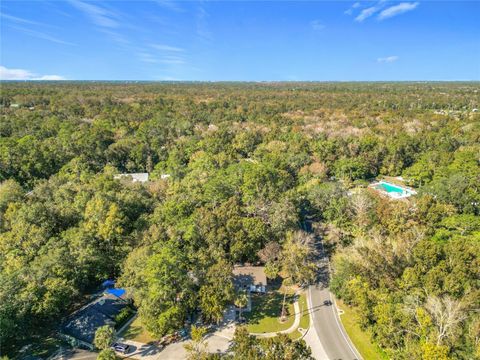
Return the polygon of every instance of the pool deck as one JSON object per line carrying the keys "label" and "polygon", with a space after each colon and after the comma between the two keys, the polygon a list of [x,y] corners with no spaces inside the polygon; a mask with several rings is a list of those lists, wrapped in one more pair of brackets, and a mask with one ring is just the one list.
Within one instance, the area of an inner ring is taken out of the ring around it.
{"label": "pool deck", "polygon": [[[373,189],[379,193],[388,197],[392,199],[404,199],[417,194],[417,192],[413,189],[403,185],[398,185],[392,182],[382,180],[373,183],[368,186]],[[399,188],[403,190],[401,193],[397,192],[389,192],[378,188],[378,186],[383,184],[387,184],[394,187]]]}

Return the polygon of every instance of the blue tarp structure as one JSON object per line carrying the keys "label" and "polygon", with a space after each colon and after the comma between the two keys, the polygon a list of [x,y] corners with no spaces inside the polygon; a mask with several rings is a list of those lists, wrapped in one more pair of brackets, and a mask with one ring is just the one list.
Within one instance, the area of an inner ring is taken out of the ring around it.
{"label": "blue tarp structure", "polygon": [[107,288],[113,287],[115,285],[115,281],[113,280],[106,280],[102,283],[102,287]]}
{"label": "blue tarp structure", "polygon": [[125,289],[115,288],[110,288],[106,290],[106,293],[111,294],[115,296],[120,298],[120,297],[126,293]]}

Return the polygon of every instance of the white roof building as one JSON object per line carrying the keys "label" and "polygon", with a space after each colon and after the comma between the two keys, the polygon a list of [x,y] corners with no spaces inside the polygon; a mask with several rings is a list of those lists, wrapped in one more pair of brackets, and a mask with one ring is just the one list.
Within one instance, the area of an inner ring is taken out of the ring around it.
{"label": "white roof building", "polygon": [[149,173],[126,173],[124,174],[118,174],[114,175],[114,179],[120,180],[121,179],[126,179],[131,178],[131,181],[134,182],[141,182],[143,183],[148,181],[149,177]]}

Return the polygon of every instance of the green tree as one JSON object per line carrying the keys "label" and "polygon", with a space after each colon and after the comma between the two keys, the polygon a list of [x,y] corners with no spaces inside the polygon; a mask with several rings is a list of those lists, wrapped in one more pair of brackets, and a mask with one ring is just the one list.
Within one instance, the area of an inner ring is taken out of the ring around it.
{"label": "green tree", "polygon": [[98,328],[95,333],[94,343],[95,347],[101,350],[109,349],[112,344],[114,343],[116,335],[114,328],[108,325],[104,325],[104,326]]}
{"label": "green tree", "polygon": [[195,299],[193,291],[193,281],[187,270],[187,260],[184,253],[171,243],[167,243],[159,247],[147,260],[146,266],[143,271],[137,274],[137,276],[143,276],[143,281],[139,283],[141,287],[134,292],[134,298],[136,302],[140,307],[139,312],[143,322],[149,331],[158,336],[162,336],[169,332],[179,329],[183,325],[187,312],[192,309]]}
{"label": "green tree", "polygon": [[236,295],[234,301],[235,306],[238,308],[239,308],[239,319],[242,319],[242,311],[244,307],[248,305],[248,296],[246,292],[244,291],[239,291]]}
{"label": "green tree", "polygon": [[272,360],[280,359],[287,360],[291,360],[295,359],[302,360],[313,360],[313,357],[311,355],[311,351],[306,344],[304,340],[295,341],[291,339],[285,334],[280,334],[272,338],[261,339],[261,345],[265,359]]}
{"label": "green tree", "polygon": [[257,360],[262,357],[258,339],[251,335],[249,335],[247,328],[242,326],[236,328],[233,340],[232,341],[233,360]]}
{"label": "green tree", "polygon": [[314,260],[314,256],[316,252],[313,236],[303,231],[298,231],[293,233],[288,233],[285,242],[282,247],[281,266],[283,276],[292,284],[298,284],[302,285],[313,281],[316,275],[316,264]]}
{"label": "green tree", "polygon": [[208,269],[204,285],[200,287],[199,295],[200,307],[207,320],[217,322],[217,323],[222,320],[224,311],[233,298],[234,292],[232,277],[232,273],[233,267],[224,260],[220,260],[219,262],[213,265]]}
{"label": "green tree", "polygon": [[280,267],[278,262],[270,261],[265,264],[265,274],[267,278],[273,280],[277,278],[279,274],[280,270]]}
{"label": "green tree", "polygon": [[189,360],[204,360],[208,358],[207,343],[204,338],[207,332],[207,329],[203,327],[192,326],[191,331],[191,341],[183,346],[187,351]]}
{"label": "green tree", "polygon": [[18,201],[22,199],[23,195],[23,190],[19,184],[15,180],[11,179],[0,183],[0,229],[3,229],[4,223],[3,216],[6,211],[9,204]]}
{"label": "green tree", "polygon": [[367,179],[370,175],[367,164],[363,160],[359,158],[345,158],[338,160],[335,164],[335,174],[338,178],[343,179],[349,181],[360,179]]}
{"label": "green tree", "polygon": [[104,349],[98,354],[97,359],[98,360],[114,360],[118,359],[113,349],[107,348],[109,349]]}
{"label": "green tree", "polygon": [[449,360],[451,359],[448,355],[449,350],[447,346],[443,346],[430,343],[427,342],[422,345],[422,360],[438,359],[439,360]]}

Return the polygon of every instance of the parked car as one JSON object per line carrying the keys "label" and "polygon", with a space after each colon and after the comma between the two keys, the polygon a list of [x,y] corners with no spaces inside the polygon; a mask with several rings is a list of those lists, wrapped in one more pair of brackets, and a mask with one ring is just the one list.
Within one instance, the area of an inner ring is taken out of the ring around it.
{"label": "parked car", "polygon": [[265,293],[266,291],[266,290],[265,286],[261,285],[250,285],[249,290],[253,293]]}
{"label": "parked car", "polygon": [[115,351],[123,354],[127,354],[130,348],[130,345],[122,343],[115,343],[110,347]]}

